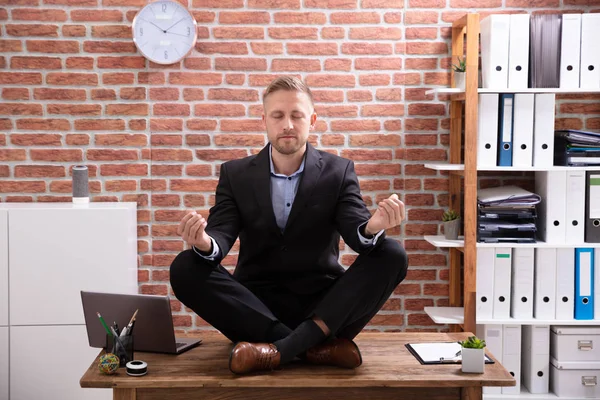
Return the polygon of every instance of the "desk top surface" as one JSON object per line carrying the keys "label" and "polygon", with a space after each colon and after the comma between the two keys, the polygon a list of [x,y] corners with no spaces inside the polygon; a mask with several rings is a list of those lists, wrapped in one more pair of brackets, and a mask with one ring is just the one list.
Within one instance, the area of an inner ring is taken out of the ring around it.
{"label": "desk top surface", "polygon": [[460,364],[422,365],[405,347],[406,343],[455,341],[465,339],[469,333],[373,333],[369,332],[361,333],[355,340],[361,351],[363,363],[359,368],[352,370],[333,367],[308,365],[294,362],[274,371],[256,373],[242,376],[231,373],[228,368],[228,360],[233,344],[220,334],[208,331],[202,334],[203,344],[179,355],[172,355],[137,352],[134,358],[148,363],[148,374],[142,377],[129,377],[123,367],[113,376],[102,375],[98,369],[98,358],[96,358],[80,380],[81,387],[106,388],[158,388],[181,387],[451,387],[484,386],[515,386],[515,380],[500,363],[486,364],[484,374],[470,374],[462,373]]}

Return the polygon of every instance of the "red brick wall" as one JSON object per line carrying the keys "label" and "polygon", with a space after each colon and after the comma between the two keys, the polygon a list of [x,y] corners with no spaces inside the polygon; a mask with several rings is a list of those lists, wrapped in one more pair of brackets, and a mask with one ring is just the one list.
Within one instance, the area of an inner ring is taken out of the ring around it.
{"label": "red brick wall", "polygon": [[[0,0],[1,35],[0,40],[0,201],[71,201],[70,167],[82,163],[90,166],[90,184],[94,201],[136,201],[138,205],[139,280],[141,293],[168,294],[168,266],[176,254],[184,248],[174,229],[187,208],[206,214],[213,202],[221,162],[254,153],[266,143],[261,118],[260,92],[278,74],[292,74],[305,78],[315,93],[319,121],[311,143],[355,161],[365,199],[370,206],[395,190],[402,194],[408,207],[408,222],[388,234],[404,241],[411,257],[408,277],[372,323],[374,329],[438,329],[422,311],[423,306],[447,303],[448,283],[447,254],[426,244],[420,235],[438,233],[441,210],[447,203],[447,177],[421,167],[424,161],[447,159],[448,103],[424,94],[425,88],[448,84],[449,23],[467,11],[502,12],[502,0],[317,0],[183,0],[198,20],[198,45],[183,63],[165,67],[149,63],[135,51],[130,32],[131,19],[146,0]],[[563,9],[586,11],[594,9],[594,1],[560,0],[523,1],[506,0],[507,10],[552,11]],[[185,329],[206,328],[206,324],[173,301],[177,327]],[[598,127],[598,121],[564,109],[564,126]],[[346,247],[340,261],[348,266],[355,257]],[[237,246],[223,262],[228,267],[235,266]],[[587,114],[598,114],[597,103],[589,96]]]}

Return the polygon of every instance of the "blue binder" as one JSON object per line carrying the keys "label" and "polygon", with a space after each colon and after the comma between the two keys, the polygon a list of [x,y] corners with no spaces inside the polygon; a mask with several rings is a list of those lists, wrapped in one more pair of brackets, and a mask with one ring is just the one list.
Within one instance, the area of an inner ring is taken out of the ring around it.
{"label": "blue binder", "polygon": [[594,248],[575,248],[575,311],[574,316],[576,320],[590,320],[594,319]]}
{"label": "blue binder", "polygon": [[498,141],[498,166],[512,166],[513,142],[514,109],[514,94],[502,93],[504,94],[500,94],[499,106]]}

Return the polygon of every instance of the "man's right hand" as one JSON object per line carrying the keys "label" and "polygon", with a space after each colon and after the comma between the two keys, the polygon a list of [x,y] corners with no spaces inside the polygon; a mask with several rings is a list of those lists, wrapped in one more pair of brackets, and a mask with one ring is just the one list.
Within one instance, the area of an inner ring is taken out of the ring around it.
{"label": "man's right hand", "polygon": [[212,243],[210,236],[205,231],[207,224],[205,218],[193,211],[184,216],[177,229],[177,234],[181,236],[183,240],[191,246],[195,246],[199,250],[207,253],[211,251]]}

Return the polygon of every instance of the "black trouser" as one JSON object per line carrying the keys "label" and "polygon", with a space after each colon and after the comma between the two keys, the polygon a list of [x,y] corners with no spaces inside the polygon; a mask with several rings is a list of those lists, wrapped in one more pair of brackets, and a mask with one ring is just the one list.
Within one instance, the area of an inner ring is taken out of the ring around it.
{"label": "black trouser", "polygon": [[297,295],[282,287],[254,287],[240,283],[221,265],[216,267],[205,261],[191,250],[182,251],[172,263],[170,271],[171,285],[177,298],[232,341],[266,342],[270,343],[283,338],[278,324],[283,323],[292,330],[305,320],[314,316],[323,320],[331,332],[331,336],[353,339],[381,308],[397,286],[406,277],[408,260],[405,250],[394,240],[387,238],[368,254],[360,255],[344,274],[332,282],[328,288],[309,295]]}

